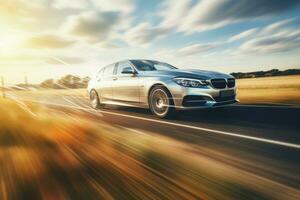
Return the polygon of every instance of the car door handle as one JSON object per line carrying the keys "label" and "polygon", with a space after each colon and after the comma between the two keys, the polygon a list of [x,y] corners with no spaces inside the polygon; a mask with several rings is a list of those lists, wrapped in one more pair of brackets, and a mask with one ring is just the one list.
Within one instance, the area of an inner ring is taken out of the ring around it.
{"label": "car door handle", "polygon": [[114,76],[113,80],[117,80],[119,78],[115,77]]}

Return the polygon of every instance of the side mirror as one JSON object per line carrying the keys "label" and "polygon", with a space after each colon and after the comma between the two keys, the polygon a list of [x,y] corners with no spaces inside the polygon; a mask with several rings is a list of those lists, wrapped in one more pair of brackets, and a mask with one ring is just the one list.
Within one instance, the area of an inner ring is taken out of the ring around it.
{"label": "side mirror", "polygon": [[136,72],[130,67],[125,67],[122,71],[121,73],[124,74],[136,74]]}

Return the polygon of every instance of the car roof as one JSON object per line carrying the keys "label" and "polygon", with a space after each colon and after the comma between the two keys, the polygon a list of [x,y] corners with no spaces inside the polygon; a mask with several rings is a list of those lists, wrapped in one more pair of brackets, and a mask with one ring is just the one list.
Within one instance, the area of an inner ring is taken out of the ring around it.
{"label": "car roof", "polygon": [[131,62],[133,65],[132,61],[146,61],[155,62],[159,62],[159,61],[147,59],[124,59],[126,60],[122,60],[115,62],[109,64],[100,68],[99,71],[114,64],[115,64],[122,62]]}
{"label": "car roof", "polygon": [[127,61],[149,61],[152,62],[150,61],[154,62],[158,62],[158,61],[147,59],[132,59]]}

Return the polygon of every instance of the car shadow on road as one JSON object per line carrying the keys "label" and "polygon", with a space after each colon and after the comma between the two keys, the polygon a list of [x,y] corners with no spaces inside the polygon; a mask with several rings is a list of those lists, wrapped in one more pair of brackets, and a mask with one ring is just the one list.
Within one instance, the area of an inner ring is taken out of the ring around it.
{"label": "car shadow on road", "polygon": [[[234,125],[243,125],[261,124],[265,125],[274,126],[287,127],[295,129],[300,130],[300,109],[298,108],[275,107],[248,105],[250,106],[231,106],[208,109],[189,110],[181,111],[177,111],[173,117],[169,120],[188,122],[215,123],[214,124],[220,123],[224,124],[228,123]],[[124,107],[114,107],[113,109],[123,112],[129,113],[133,115],[141,115],[145,117],[149,117],[154,118],[149,110],[140,108]]]}

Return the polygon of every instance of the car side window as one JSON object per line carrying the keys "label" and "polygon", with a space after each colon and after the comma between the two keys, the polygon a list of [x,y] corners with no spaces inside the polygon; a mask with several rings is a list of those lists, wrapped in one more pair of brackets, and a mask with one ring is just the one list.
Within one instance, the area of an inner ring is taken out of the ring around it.
{"label": "car side window", "polygon": [[103,75],[106,77],[108,76],[112,76],[114,74],[115,64],[112,64],[110,65],[106,67],[105,67]]}
{"label": "car side window", "polygon": [[120,62],[122,63],[118,63],[117,75],[121,75],[123,70],[126,68],[131,68],[132,70],[132,66],[127,62]]}

